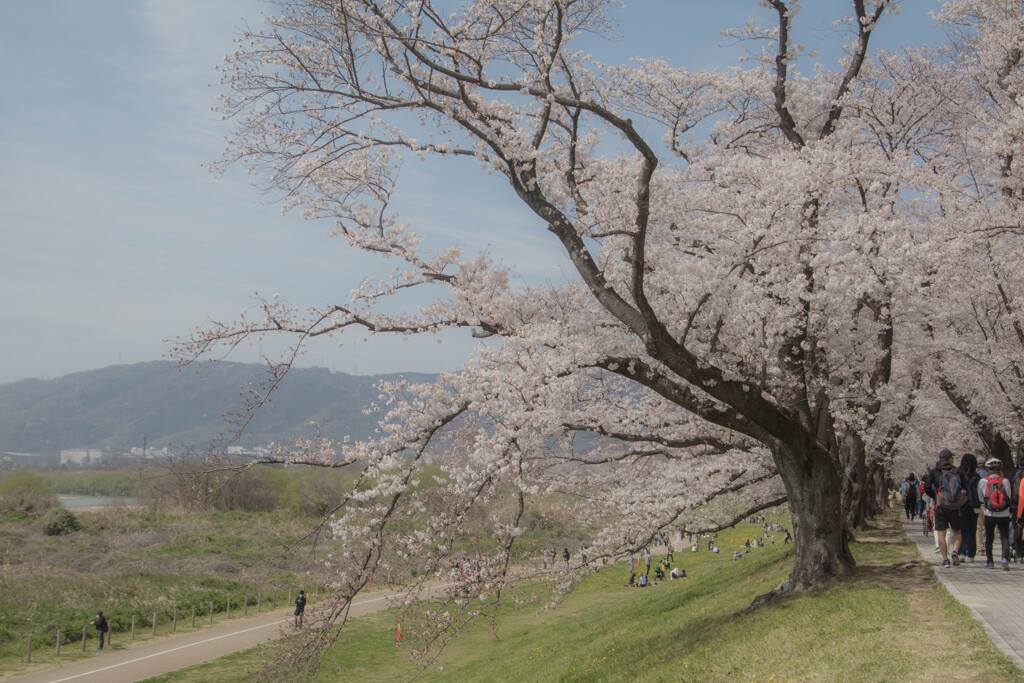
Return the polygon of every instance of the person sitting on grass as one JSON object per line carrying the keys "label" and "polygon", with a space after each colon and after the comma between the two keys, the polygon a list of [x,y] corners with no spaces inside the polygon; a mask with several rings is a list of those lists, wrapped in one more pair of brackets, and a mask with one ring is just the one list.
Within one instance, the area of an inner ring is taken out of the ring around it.
{"label": "person sitting on grass", "polygon": [[648,583],[647,576],[646,574],[641,574],[636,585],[639,587],[647,587]]}
{"label": "person sitting on grass", "polygon": [[670,579],[678,579],[687,577],[685,569],[681,569],[677,567],[673,568],[670,574]]}
{"label": "person sitting on grass", "polygon": [[655,568],[655,579],[660,580],[664,580],[665,576],[664,570],[660,565]]}

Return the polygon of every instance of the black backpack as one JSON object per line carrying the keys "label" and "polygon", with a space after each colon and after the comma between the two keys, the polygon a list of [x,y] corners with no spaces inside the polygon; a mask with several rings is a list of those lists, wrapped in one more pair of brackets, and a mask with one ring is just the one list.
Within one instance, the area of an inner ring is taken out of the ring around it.
{"label": "black backpack", "polygon": [[1013,515],[1016,515],[1016,511],[1018,507],[1020,485],[1022,480],[1024,477],[1024,467],[1019,467],[1011,473],[1009,479],[1011,486],[1011,490],[1010,494],[1011,502],[1011,510]]}
{"label": "black backpack", "polygon": [[970,479],[967,487],[968,503],[972,508],[977,508],[981,506],[982,502],[978,491],[978,487],[980,482],[980,478],[977,474],[973,474]]}

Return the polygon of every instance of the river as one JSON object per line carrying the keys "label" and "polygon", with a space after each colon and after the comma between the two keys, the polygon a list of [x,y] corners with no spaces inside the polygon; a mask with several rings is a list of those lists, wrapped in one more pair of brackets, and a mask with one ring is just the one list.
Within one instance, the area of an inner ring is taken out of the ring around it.
{"label": "river", "polygon": [[138,499],[129,497],[105,497],[82,495],[57,494],[59,501],[63,507],[71,509],[102,507],[116,505],[125,505],[130,507],[134,507],[140,505]]}

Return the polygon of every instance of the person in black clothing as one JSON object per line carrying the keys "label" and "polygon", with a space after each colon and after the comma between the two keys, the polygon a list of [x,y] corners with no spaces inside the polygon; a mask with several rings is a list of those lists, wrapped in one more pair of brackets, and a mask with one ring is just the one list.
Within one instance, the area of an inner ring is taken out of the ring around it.
{"label": "person in black clothing", "polygon": [[1024,478],[1024,443],[1018,446],[1015,468],[1008,477],[1011,484],[1011,506],[1012,544],[1013,555],[1011,562],[1024,562],[1024,525],[1017,517],[1020,483]]}
{"label": "person in black clothing", "polygon": [[977,457],[970,453],[965,453],[961,458],[958,470],[962,480],[967,482],[968,504],[962,509],[963,515],[962,538],[958,555],[963,559],[965,555],[967,560],[973,562],[977,553],[977,530],[978,516],[982,502],[979,495],[978,486],[980,479],[977,473]]}
{"label": "person in black clothing", "polygon": [[295,601],[295,609],[294,613],[295,619],[295,626],[297,629],[301,629],[303,624],[304,611],[307,600],[305,596],[304,590],[300,590],[298,596]]}
{"label": "person in black clothing", "polygon": [[96,628],[98,636],[99,644],[96,650],[99,651],[103,649],[105,636],[108,630],[108,623],[104,616],[102,611],[98,611],[96,618],[90,623]]}
{"label": "person in black clothing", "polygon": [[903,486],[902,493],[905,514],[905,518],[909,521],[913,521],[917,513],[918,493],[918,487],[916,477],[912,472],[907,477]]}
{"label": "person in black clothing", "polygon": [[[946,508],[936,505],[935,510],[935,528],[937,532],[937,541],[942,560],[942,567],[950,567],[952,562],[952,566],[958,566],[960,562],[959,553],[963,520],[962,508]],[[954,469],[953,461],[956,456],[947,449],[942,449],[935,467],[929,473],[925,483],[926,493],[933,499],[937,499],[937,492],[940,486],[943,473]],[[946,537],[946,530],[952,530],[952,541],[953,551],[949,553]],[[966,482],[959,472],[961,489],[966,493]]]}

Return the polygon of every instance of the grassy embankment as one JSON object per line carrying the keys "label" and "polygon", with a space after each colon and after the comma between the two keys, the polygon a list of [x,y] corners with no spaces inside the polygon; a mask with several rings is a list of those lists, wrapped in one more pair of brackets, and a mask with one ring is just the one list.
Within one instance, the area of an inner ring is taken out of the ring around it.
{"label": "grassy embankment", "polygon": [[[880,530],[863,534],[853,548],[859,566],[852,577],[829,588],[744,614],[752,599],[777,585],[786,575],[790,564],[788,549],[779,544],[750,552],[742,561],[731,562],[732,549],[760,530],[748,524],[721,534],[722,555],[677,553],[690,578],[643,589],[624,588],[625,565],[608,568],[590,577],[554,611],[504,608],[493,633],[483,625],[459,638],[417,679],[464,681],[927,681],[1024,681],[1021,672],[991,642],[979,624],[938,583],[894,521],[884,521]],[[353,619],[329,654],[317,680],[409,680],[419,669],[408,657],[412,642],[394,643],[395,615],[387,611]],[[161,682],[202,680],[211,683],[249,680],[255,668],[282,644],[236,654],[152,680]],[[415,625],[403,624],[403,631],[412,631]]]}

